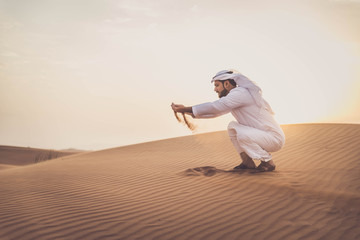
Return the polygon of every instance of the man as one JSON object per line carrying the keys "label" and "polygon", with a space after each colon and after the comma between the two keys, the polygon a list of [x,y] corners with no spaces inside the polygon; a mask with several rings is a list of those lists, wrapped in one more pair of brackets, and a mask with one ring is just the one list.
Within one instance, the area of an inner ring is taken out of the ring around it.
{"label": "man", "polygon": [[[231,140],[242,161],[240,165],[237,166],[233,169],[255,169],[260,172],[273,171],[276,167],[270,153],[280,150],[284,144],[285,140],[285,136],[279,124],[275,121],[271,107],[262,97],[261,89],[253,82],[243,75],[234,71],[224,70],[217,73],[211,81],[215,86],[214,90],[218,95],[220,99],[213,102],[209,102],[189,107],[179,104],[172,104],[172,109],[176,112],[185,113],[197,118],[213,118],[231,112],[237,121],[230,122],[228,126],[228,133]],[[256,167],[254,160],[259,160],[262,162]]]}

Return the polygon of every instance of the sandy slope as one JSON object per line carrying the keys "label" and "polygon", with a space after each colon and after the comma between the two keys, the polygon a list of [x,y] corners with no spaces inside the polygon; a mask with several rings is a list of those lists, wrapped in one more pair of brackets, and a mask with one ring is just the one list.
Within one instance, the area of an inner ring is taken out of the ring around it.
{"label": "sandy slope", "polygon": [[84,151],[72,149],[57,151],[58,150],[40,149],[27,147],[23,147],[7,146],[0,145],[0,170],[3,169],[15,166],[19,166],[31,164],[65,156],[74,154],[79,153]]}
{"label": "sandy slope", "polygon": [[[238,165],[238,157],[225,132],[220,132],[170,139],[66,157],[34,165],[12,168],[0,171],[0,239],[360,239],[360,125],[305,124],[282,126],[288,139],[284,149],[273,154],[278,170],[270,173],[252,174],[248,172],[232,173],[220,171]],[[209,165],[217,168],[197,168]]]}

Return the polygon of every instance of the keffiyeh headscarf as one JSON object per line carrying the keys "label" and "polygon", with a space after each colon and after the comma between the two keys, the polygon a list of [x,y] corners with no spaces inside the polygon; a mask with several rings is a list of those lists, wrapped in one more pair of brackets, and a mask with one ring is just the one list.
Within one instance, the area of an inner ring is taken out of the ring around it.
{"label": "keffiyeh headscarf", "polygon": [[261,108],[267,109],[271,114],[275,114],[274,113],[267,101],[263,99],[262,95],[262,91],[260,87],[258,86],[252,81],[245,76],[240,73],[234,71],[228,70],[225,70],[218,72],[213,78],[211,82],[212,83],[217,80],[222,81],[232,79],[234,80],[238,87],[242,87],[247,89],[257,105]]}

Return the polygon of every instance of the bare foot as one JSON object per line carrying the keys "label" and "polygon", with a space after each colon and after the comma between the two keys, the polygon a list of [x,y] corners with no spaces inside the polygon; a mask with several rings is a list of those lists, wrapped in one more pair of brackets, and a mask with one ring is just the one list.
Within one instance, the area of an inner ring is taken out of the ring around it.
{"label": "bare foot", "polygon": [[245,152],[241,152],[243,153],[240,153],[240,156],[242,160],[242,163],[234,168],[235,169],[255,169],[256,167],[255,163]]}
{"label": "bare foot", "polygon": [[250,168],[256,168],[256,165],[254,161],[244,152],[243,151],[240,155],[244,165],[248,166]]}

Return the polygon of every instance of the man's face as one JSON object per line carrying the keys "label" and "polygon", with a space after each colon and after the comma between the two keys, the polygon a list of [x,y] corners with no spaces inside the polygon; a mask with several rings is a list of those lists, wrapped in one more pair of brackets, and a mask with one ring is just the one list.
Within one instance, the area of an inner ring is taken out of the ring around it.
{"label": "man's face", "polygon": [[214,91],[218,94],[219,98],[226,96],[228,93],[228,92],[224,87],[223,83],[220,81],[216,80],[214,83]]}

